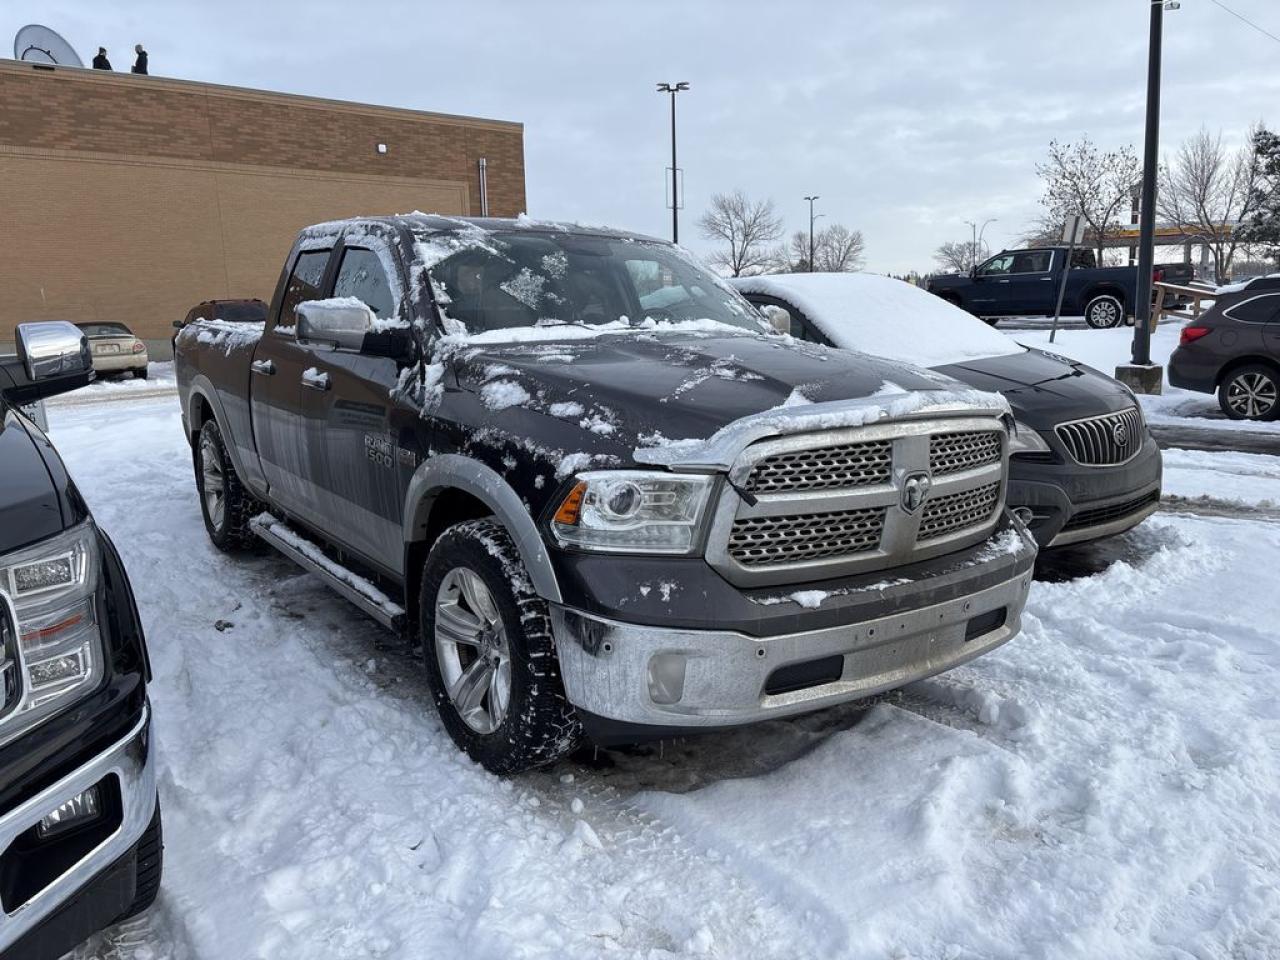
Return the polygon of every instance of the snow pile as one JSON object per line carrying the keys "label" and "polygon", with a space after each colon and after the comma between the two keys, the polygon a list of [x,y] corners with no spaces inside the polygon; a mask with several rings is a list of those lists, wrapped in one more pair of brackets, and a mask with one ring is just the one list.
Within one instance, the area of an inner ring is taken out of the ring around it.
{"label": "snow pile", "polygon": [[483,384],[481,388],[481,398],[487,408],[493,411],[498,411],[515,406],[522,406],[527,404],[533,399],[528,391],[520,384],[512,380],[494,380]]}
{"label": "snow pile", "polygon": [[773,296],[796,307],[839,347],[928,367],[1023,352],[1018,344],[979,319],[917,286],[888,277],[855,273],[805,273],[738,278],[729,282],[741,292]]}
{"label": "snow pile", "polygon": [[198,344],[219,349],[228,357],[234,352],[253,349],[264,333],[265,323],[260,321],[199,320],[185,326],[178,334],[178,339],[182,340],[194,336]]}

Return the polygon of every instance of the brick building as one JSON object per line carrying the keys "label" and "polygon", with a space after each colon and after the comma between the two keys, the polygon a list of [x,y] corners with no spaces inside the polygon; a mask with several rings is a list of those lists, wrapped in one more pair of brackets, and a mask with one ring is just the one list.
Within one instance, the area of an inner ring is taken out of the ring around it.
{"label": "brick building", "polygon": [[481,215],[481,160],[486,171],[488,213],[512,217],[525,209],[522,124],[412,111],[169,79],[0,61],[0,305],[0,341],[11,341],[14,323],[38,319],[121,319],[154,346],[153,357],[167,355],[171,324],[201,299],[234,297],[271,298],[283,257],[300,226],[343,216],[411,211]]}

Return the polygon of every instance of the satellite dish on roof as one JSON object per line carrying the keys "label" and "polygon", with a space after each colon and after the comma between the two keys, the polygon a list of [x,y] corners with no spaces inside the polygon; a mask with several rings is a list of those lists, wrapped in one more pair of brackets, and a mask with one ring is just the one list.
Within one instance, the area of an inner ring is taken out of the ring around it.
{"label": "satellite dish on roof", "polygon": [[83,67],[83,63],[71,45],[59,34],[51,28],[36,23],[21,28],[16,35],[14,43],[14,57],[21,61],[44,63],[76,67]]}

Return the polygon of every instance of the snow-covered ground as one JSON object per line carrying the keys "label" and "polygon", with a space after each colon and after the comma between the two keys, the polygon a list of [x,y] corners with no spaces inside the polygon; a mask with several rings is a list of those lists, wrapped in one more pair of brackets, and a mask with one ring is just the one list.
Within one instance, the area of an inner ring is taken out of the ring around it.
{"label": "snow-covered ground", "polygon": [[[1043,349],[1081,361],[1109,375],[1114,375],[1116,366],[1130,362],[1133,327],[1120,327],[1106,330],[1082,329],[1059,329],[1054,343],[1049,342],[1049,330],[1042,328],[1032,330],[1010,329],[1006,333],[1022,345]],[[1217,430],[1276,435],[1280,453],[1280,422],[1231,421],[1222,414],[1215,395],[1198,393],[1173,387],[1166,380],[1162,394],[1139,397],[1147,418],[1152,424],[1196,426]],[[1161,323],[1151,337],[1151,361],[1167,368],[1169,356],[1177,346],[1181,331],[1181,323]]]}
{"label": "snow-covered ground", "polygon": [[[726,734],[586,757],[512,780],[497,779],[460,757],[437,720],[415,656],[312,579],[271,554],[230,560],[208,545],[173,398],[51,409],[52,434],[94,511],[125,557],[149,634],[166,837],[166,874],[156,910],[76,951],[81,958],[423,957],[498,958],[985,958],[1273,958],[1280,938],[1280,600],[1272,588],[1280,560],[1280,526],[1263,511],[1226,516],[1163,511],[1109,549],[1122,558],[1091,577],[1034,585],[1023,634],[988,657],[880,700]],[[1203,461],[1178,454],[1169,465],[1179,497],[1263,498],[1271,457]]]}
{"label": "snow-covered ground", "polygon": [[171,395],[176,392],[176,379],[173,361],[153,361],[148,364],[148,377],[144,379],[135,378],[130,374],[101,375],[91,384],[75,391],[57,396],[46,402],[47,406],[70,406],[99,403],[104,400],[138,399]]}

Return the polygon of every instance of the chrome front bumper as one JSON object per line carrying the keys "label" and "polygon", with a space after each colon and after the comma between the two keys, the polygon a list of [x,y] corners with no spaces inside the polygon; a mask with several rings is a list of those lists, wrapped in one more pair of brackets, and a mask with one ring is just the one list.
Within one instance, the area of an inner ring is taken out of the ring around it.
{"label": "chrome front bumper", "polygon": [[[728,631],[685,630],[636,625],[597,617],[558,605],[552,607],[553,628],[567,697],[577,708],[598,717],[629,724],[677,728],[730,726],[810,711],[888,690],[957,666],[1010,640],[1018,631],[1031,580],[1030,569],[1017,576],[975,594],[881,618],[805,632],[759,637]],[[768,693],[769,677],[781,668],[833,657],[843,657],[839,678],[787,692]],[[975,636],[969,623],[1004,607],[1004,622]],[[669,677],[682,676],[677,692]]]}
{"label": "chrome front bumper", "polygon": [[112,774],[118,778],[121,797],[121,823],[115,831],[45,888],[10,913],[0,908],[0,954],[69,900],[87,883],[136,846],[153,818],[156,800],[155,745],[148,742],[150,714],[148,706],[130,733],[90,761],[0,818],[0,852],[6,851],[16,838],[31,828],[55,808]]}

